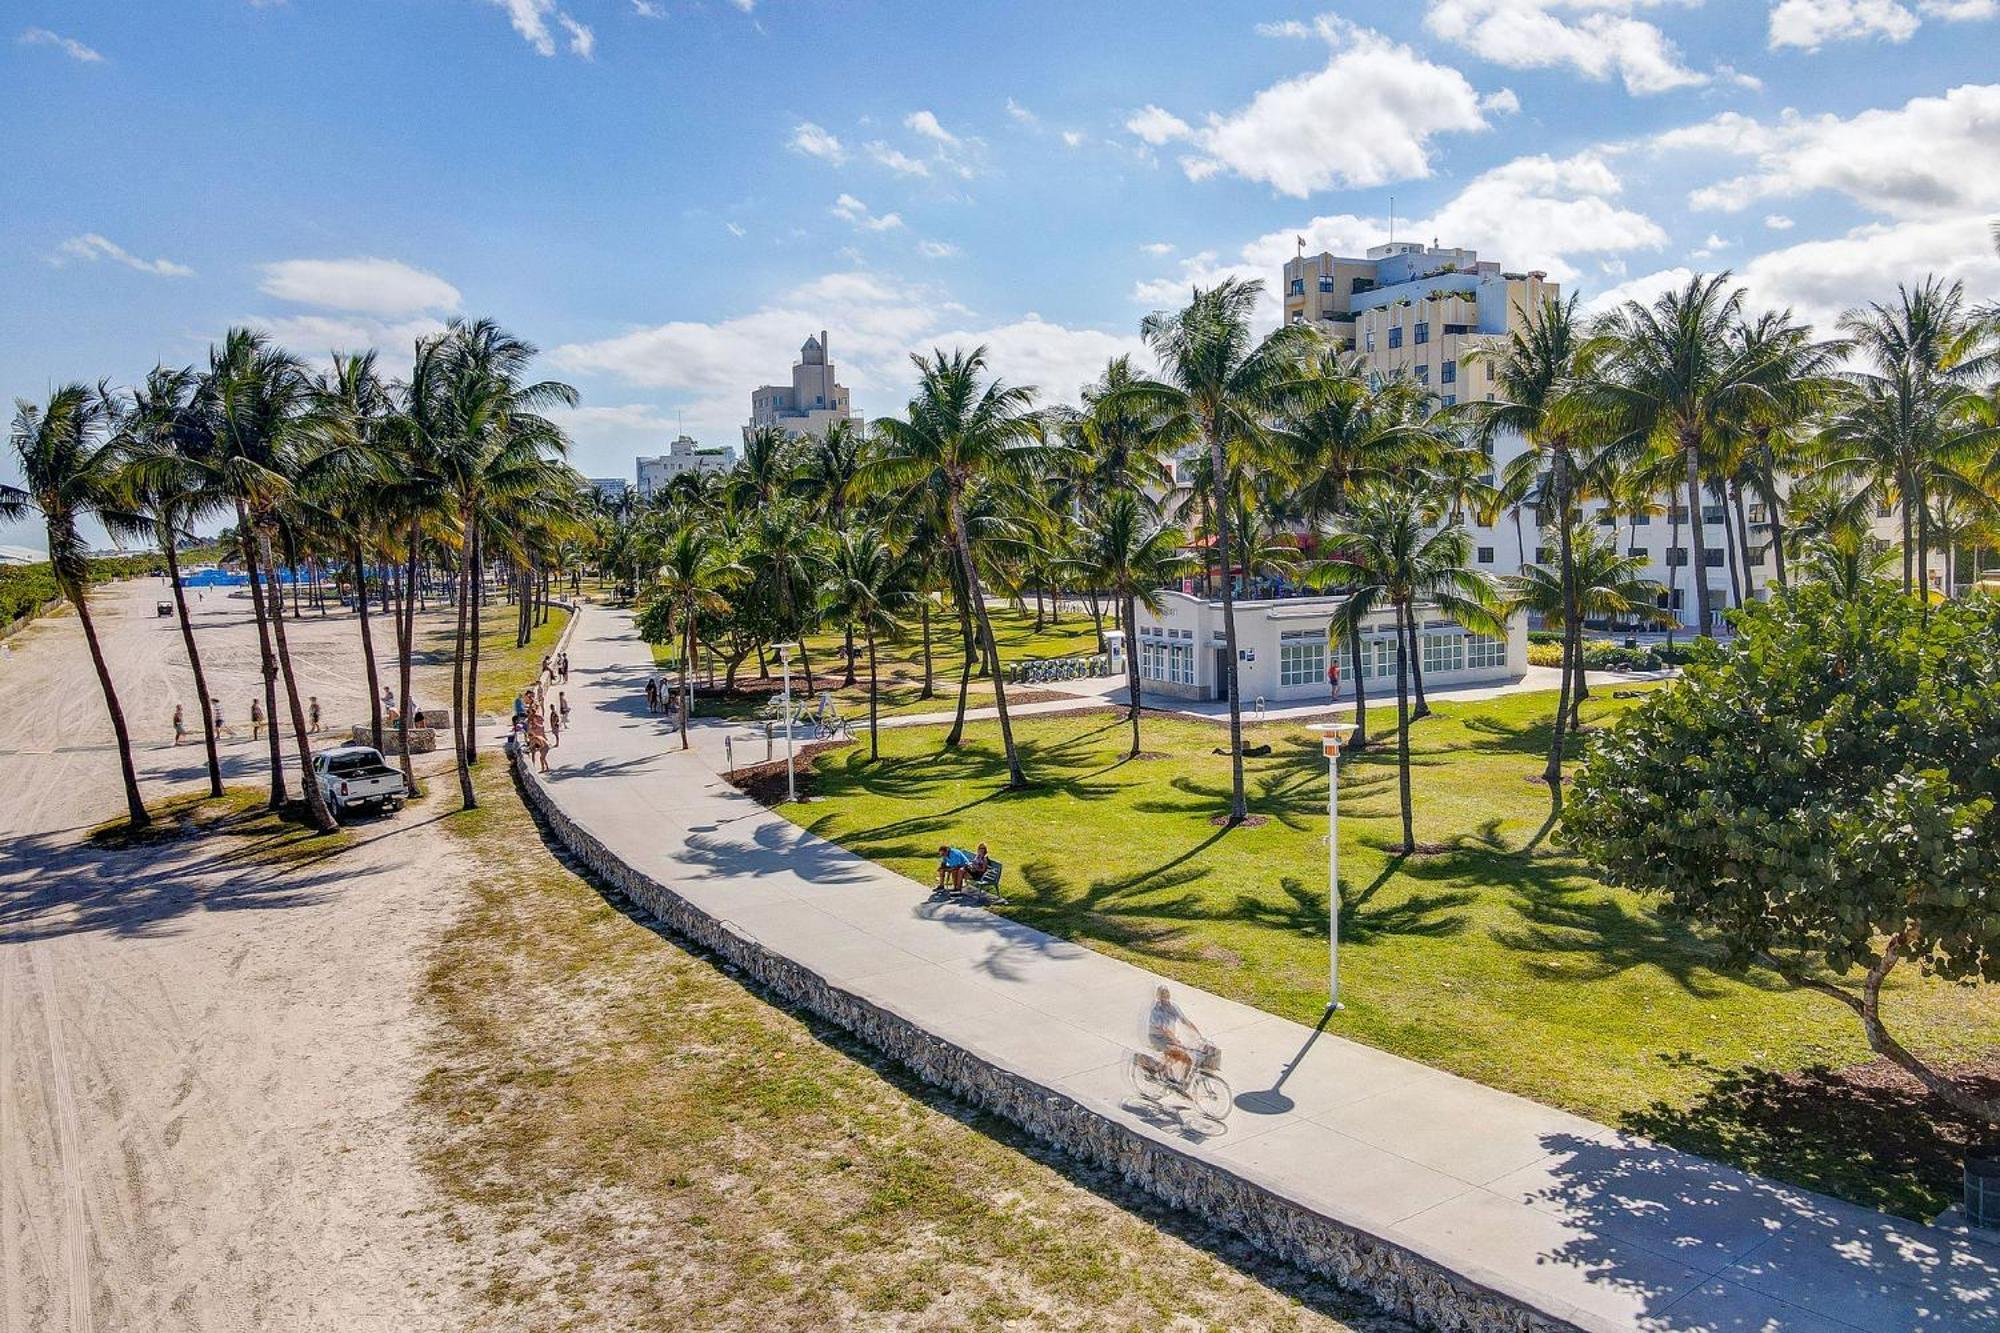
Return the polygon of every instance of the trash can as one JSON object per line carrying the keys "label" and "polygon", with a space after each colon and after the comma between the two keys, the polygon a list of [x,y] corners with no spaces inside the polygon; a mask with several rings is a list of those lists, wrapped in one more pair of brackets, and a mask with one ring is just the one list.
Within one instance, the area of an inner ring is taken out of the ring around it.
{"label": "trash can", "polygon": [[1968,1151],[1964,1162],[1963,1173],[1964,1188],[1963,1207],[1967,1224],[1976,1228],[2000,1230],[2000,1146]]}
{"label": "trash can", "polygon": [[1639,645],[1636,636],[1627,636],[1624,641],[1624,647],[1629,650],[1636,650]]}

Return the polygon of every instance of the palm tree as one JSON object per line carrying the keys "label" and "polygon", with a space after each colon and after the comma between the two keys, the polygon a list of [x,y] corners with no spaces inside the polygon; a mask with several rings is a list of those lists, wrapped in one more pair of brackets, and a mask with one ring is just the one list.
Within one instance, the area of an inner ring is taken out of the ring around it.
{"label": "palm tree", "polygon": [[115,412],[107,391],[73,383],[56,390],[44,407],[17,399],[10,440],[22,471],[23,487],[0,486],[0,518],[19,519],[32,510],[41,515],[45,529],[52,573],[58,588],[75,609],[111,720],[120,762],[130,828],[142,828],[151,821],[139,794],[127,725],[100,645],[88,601],[89,567],[87,549],[78,528],[79,519],[93,517],[115,532],[142,531],[145,520],[123,508],[119,491],[117,448],[107,439]]}
{"label": "palm tree", "polygon": [[1663,293],[1650,307],[1632,300],[1607,316],[1602,325],[1604,365],[1589,387],[1604,415],[1607,439],[1642,442],[1675,460],[1689,518],[1699,634],[1709,634],[1713,622],[1712,594],[1707,579],[1707,543],[1702,519],[1704,483],[1710,463],[1733,424],[1748,418],[1784,372],[1784,359],[1763,348],[1747,352],[1730,334],[1739,322],[1745,293],[1726,272],[1711,276],[1693,275],[1683,287]]}
{"label": "palm tree", "polygon": [[[986,661],[997,665],[998,655],[966,516],[967,495],[981,486],[1026,473],[1040,444],[1038,424],[1031,414],[1034,390],[993,379],[981,383],[986,373],[986,349],[980,346],[969,353],[962,350],[911,356],[920,376],[917,394],[910,400],[906,419],[884,418],[875,424],[883,445],[880,457],[863,472],[875,486],[912,486],[930,479],[940,491],[969,607]],[[992,682],[1011,788],[1023,788],[1027,783],[1013,736],[1003,681],[996,669]]]}
{"label": "palm tree", "polygon": [[680,734],[682,750],[689,749],[688,723],[691,698],[691,674],[701,616],[725,613],[730,606],[722,590],[738,571],[726,553],[703,528],[691,524],[678,529],[664,554],[654,578],[657,595],[665,605],[670,631],[678,638],[680,651]]}
{"label": "palm tree", "polygon": [[1397,649],[1398,759],[1403,841],[1400,852],[1415,850],[1410,773],[1408,663],[1410,632],[1419,602],[1430,604],[1473,633],[1505,634],[1502,599],[1488,577],[1470,567],[1471,539],[1462,527],[1439,524],[1440,514],[1417,486],[1391,484],[1370,486],[1352,498],[1349,510],[1333,534],[1331,557],[1315,569],[1315,582],[1347,591],[1351,605],[1386,604],[1394,611]]}
{"label": "palm tree", "polygon": [[574,406],[579,397],[571,386],[555,381],[526,382],[524,377],[538,350],[532,345],[509,334],[488,318],[469,323],[455,320],[441,336],[442,362],[436,383],[427,386],[442,399],[425,410],[436,425],[432,463],[454,507],[461,547],[457,632],[454,662],[454,739],[463,809],[477,807],[469,766],[476,761],[478,678],[485,557],[483,541],[494,508],[507,499],[568,490],[568,470],[554,460],[567,452],[567,437],[541,413],[554,406]]}
{"label": "palm tree", "polygon": [[1750,538],[1742,512],[1742,493],[1747,490],[1763,503],[1769,521],[1776,582],[1781,589],[1787,586],[1785,559],[1785,480],[1803,472],[1809,457],[1810,427],[1817,417],[1839,401],[1841,382],[1835,372],[1845,344],[1814,340],[1810,326],[1795,322],[1789,311],[1765,313],[1733,330],[1740,360],[1771,364],[1760,393],[1749,400],[1739,426],[1745,439],[1729,478],[1747,563]]}
{"label": "palm tree", "polygon": [[[858,497],[857,476],[865,459],[867,443],[863,426],[852,418],[834,421],[822,435],[805,439],[793,481],[794,489],[820,514],[826,527],[836,533],[842,531],[846,515]],[[843,655],[845,662],[844,685],[851,687],[855,682],[855,649],[852,623],[844,627]]]}
{"label": "palm tree", "polygon": [[124,478],[129,504],[147,515],[166,564],[201,715],[211,797],[224,795],[210,694],[179,571],[178,544],[198,520],[220,506],[222,497],[202,485],[201,473],[188,465],[187,451],[199,445],[200,434],[192,403],[197,381],[192,369],[158,366],[150,373],[118,424],[117,445],[125,460]]}
{"label": "palm tree", "polygon": [[1500,489],[1509,494],[1537,493],[1543,522],[1552,514],[1557,535],[1557,577],[1563,594],[1551,622],[1563,628],[1563,668],[1545,775],[1553,813],[1561,812],[1561,772],[1566,721],[1571,712],[1572,693],[1582,689],[1581,634],[1585,614],[1580,601],[1576,557],[1576,521],[1592,467],[1601,465],[1599,448],[1576,388],[1588,369],[1589,352],[1575,297],[1563,302],[1550,299],[1508,334],[1505,344],[1472,352],[1466,361],[1487,360],[1494,372],[1492,401],[1471,401],[1448,410],[1469,420],[1478,443],[1489,455],[1501,435],[1518,436],[1526,447],[1505,468]]}
{"label": "palm tree", "polygon": [[912,565],[890,546],[876,527],[843,530],[835,534],[827,575],[822,587],[823,607],[849,627],[858,627],[864,635],[869,667],[869,720],[871,761],[879,758],[879,678],[877,656],[877,637],[897,633],[900,613],[916,595],[911,581]]}
{"label": "palm tree", "polygon": [[1157,415],[1162,440],[1202,442],[1208,456],[1210,492],[1208,503],[1219,547],[1232,765],[1232,794],[1229,824],[1240,824],[1248,815],[1243,772],[1241,707],[1228,492],[1241,464],[1267,447],[1270,436],[1269,416],[1281,389],[1304,357],[1318,345],[1318,335],[1304,325],[1286,325],[1255,343],[1250,322],[1263,290],[1262,282],[1231,279],[1209,289],[1194,289],[1190,303],[1178,312],[1150,314],[1142,324],[1142,333],[1161,366],[1162,378],[1135,382],[1110,398]]}
{"label": "palm tree", "polygon": [[376,354],[371,352],[336,357],[330,371],[322,376],[315,387],[332,427],[353,449],[350,463],[326,487],[325,507],[345,545],[352,576],[369,701],[372,744],[379,750],[383,748],[383,724],[378,667],[371,626],[368,592],[369,557],[377,548],[377,538],[390,514],[384,503],[385,436],[391,416],[390,394],[375,370]]}
{"label": "palm tree", "polygon": [[316,829],[328,832],[336,826],[313,773],[307,723],[286,638],[280,580],[272,546],[286,508],[297,502],[301,488],[322,468],[339,460],[341,451],[323,449],[327,424],[316,414],[309,377],[302,362],[257,333],[242,328],[229,330],[221,347],[214,349],[198,397],[204,408],[204,443],[200,457],[213,483],[227,492],[235,506],[262,644],[273,778],[271,799],[275,808],[283,805],[282,759],[277,736],[276,681],[282,676],[298,752],[308,820]]}
{"label": "palm tree", "polygon": [[1141,752],[1140,723],[1142,696],[1135,612],[1140,605],[1157,616],[1163,608],[1157,591],[1184,576],[1195,563],[1184,551],[1185,531],[1156,519],[1134,490],[1117,490],[1104,499],[1084,540],[1083,566],[1094,585],[1115,597],[1126,632],[1126,663],[1132,740],[1130,754],[1134,758]]}
{"label": "palm tree", "polygon": [[[1536,563],[1523,566],[1518,574],[1502,581],[1510,607],[1539,615],[1545,625],[1572,631],[1572,621],[1609,620],[1668,623],[1672,613],[1660,606],[1662,585],[1643,576],[1649,562],[1645,557],[1619,553],[1611,539],[1587,528],[1576,532],[1567,572]],[[1562,692],[1569,728],[1578,726],[1585,689],[1580,633],[1565,633],[1565,675],[1574,674],[1576,688]]]}

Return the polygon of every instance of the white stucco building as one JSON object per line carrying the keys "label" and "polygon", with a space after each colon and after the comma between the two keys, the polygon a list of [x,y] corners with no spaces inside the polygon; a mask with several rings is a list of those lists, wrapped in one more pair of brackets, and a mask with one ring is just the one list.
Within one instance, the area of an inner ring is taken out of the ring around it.
{"label": "white stucco building", "polygon": [[663,489],[675,477],[688,472],[703,471],[724,472],[733,468],[737,461],[734,449],[728,446],[704,448],[684,433],[672,442],[666,454],[650,458],[641,457],[636,460],[636,489],[639,499],[648,499],[657,491]]}
{"label": "white stucco building", "polygon": [[[1302,597],[1268,601],[1236,602],[1239,693],[1247,708],[1261,698],[1272,704],[1328,699],[1329,626],[1344,597]],[[1161,593],[1162,614],[1156,616],[1139,607],[1133,649],[1139,657],[1142,696],[1202,700],[1225,698],[1227,659],[1221,602],[1171,591]],[[1474,635],[1430,607],[1417,607],[1424,679],[1427,688],[1511,683],[1526,672],[1526,625],[1520,616],[1511,617],[1504,637]],[[1366,686],[1372,698],[1394,689],[1396,663],[1393,613],[1384,610],[1365,621],[1361,647]],[[1342,701],[1354,698],[1355,668],[1344,641],[1338,649]]]}
{"label": "white stucco building", "polygon": [[853,419],[848,389],[837,382],[835,367],[830,358],[828,335],[823,329],[817,337],[808,337],[793,368],[790,386],[764,385],[753,390],[751,419],[744,429],[746,439],[756,428],[777,425],[793,436],[808,435],[823,437],[832,423]]}

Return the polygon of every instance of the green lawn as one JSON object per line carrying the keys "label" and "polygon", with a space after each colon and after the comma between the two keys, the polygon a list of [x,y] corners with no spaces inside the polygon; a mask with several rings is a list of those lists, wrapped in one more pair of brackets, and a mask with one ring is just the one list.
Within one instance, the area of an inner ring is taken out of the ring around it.
{"label": "green lawn", "polygon": [[[1770,975],[1724,976],[1713,945],[1559,853],[1520,851],[1547,814],[1547,791],[1535,782],[1553,698],[1530,694],[1489,702],[1442,705],[1413,731],[1418,840],[1445,850],[1402,858],[1383,850],[1399,841],[1393,750],[1384,746],[1344,769],[1342,795],[1342,1033],[1472,1078],[1914,1216],[1948,1203],[1939,1153],[1878,1161],[1852,1123],[1770,1124],[1758,1119],[1759,1081],[1772,1072],[1853,1065],[1870,1057],[1853,1016],[1826,998],[1790,991]],[[987,842],[1007,865],[1008,915],[1297,1021],[1316,1022],[1323,1008],[1326,965],[1325,768],[1315,736],[1280,724],[1248,730],[1247,743],[1274,747],[1246,764],[1252,807],[1270,822],[1229,831],[1208,823],[1228,806],[1226,731],[1204,722],[1146,717],[1145,748],[1164,757],[1127,761],[1124,721],[1098,712],[1017,721],[1033,791],[1007,794],[995,726],[975,724],[959,752],[940,753],[941,727],[885,731],[881,764],[850,748],[817,759],[813,802],[784,811],[807,826],[919,880],[928,880],[937,844]],[[1948,1059],[1974,1058],[2000,1042],[2000,996],[1904,978],[1884,1007],[1908,1045]],[[1602,722],[1627,704],[1601,696],[1585,705],[1586,721]]]}
{"label": "green lawn", "polygon": [[[516,647],[518,624],[516,608],[498,600],[482,608],[477,712],[490,714],[510,711],[514,696],[533,679],[543,655],[552,651],[571,614],[561,607],[551,607],[547,622],[534,628],[528,646]],[[425,645],[433,662],[441,662],[449,680],[457,626],[450,624],[427,634]]]}
{"label": "green lawn", "polygon": [[[883,716],[953,710],[962,660],[955,622],[937,616],[931,625],[935,691],[930,699],[922,698],[922,641],[918,624],[912,623],[895,639],[877,640],[877,660],[882,679],[879,707]],[[1087,615],[1067,613],[1060,624],[1046,625],[1037,633],[1032,607],[1022,611],[994,607],[990,616],[1002,664],[1036,658],[1057,658],[1097,652],[1095,624]],[[759,679],[754,656],[739,670],[738,683],[747,693],[723,698],[697,698],[697,716],[752,717],[764,710],[766,682]],[[840,632],[811,635],[804,641],[819,687],[844,679]],[[868,708],[866,643],[857,638],[857,685],[835,689],[836,705],[843,714],[864,719]],[[974,678],[967,701],[971,708],[994,705],[992,683]],[[678,666],[678,653],[670,645],[653,645],[655,661],[663,667]],[[806,691],[803,674],[794,663],[793,688],[803,695]],[[769,662],[774,682],[778,674],[776,657]],[[1023,693],[1035,687],[1019,686]]]}

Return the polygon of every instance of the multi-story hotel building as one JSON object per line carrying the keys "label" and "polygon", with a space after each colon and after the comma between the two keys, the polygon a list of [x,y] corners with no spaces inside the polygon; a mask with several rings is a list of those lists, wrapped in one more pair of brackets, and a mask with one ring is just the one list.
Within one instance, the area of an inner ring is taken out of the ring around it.
{"label": "multi-story hotel building", "polygon": [[692,438],[684,434],[672,441],[666,454],[650,458],[642,457],[636,459],[636,490],[639,500],[649,499],[656,492],[664,489],[674,477],[690,472],[703,471],[723,472],[735,467],[736,457],[733,448],[725,446],[703,448]]}
{"label": "multi-story hotel building", "polygon": [[746,439],[758,427],[777,425],[792,435],[823,436],[833,422],[852,419],[848,389],[837,382],[835,368],[829,357],[828,335],[823,329],[817,338],[807,337],[793,371],[790,386],[763,385],[753,390],[751,422],[743,429]]}

